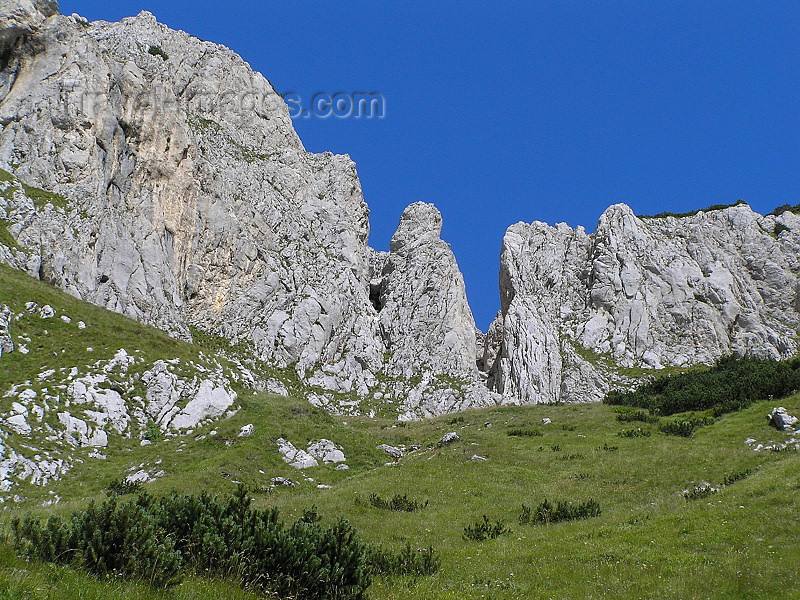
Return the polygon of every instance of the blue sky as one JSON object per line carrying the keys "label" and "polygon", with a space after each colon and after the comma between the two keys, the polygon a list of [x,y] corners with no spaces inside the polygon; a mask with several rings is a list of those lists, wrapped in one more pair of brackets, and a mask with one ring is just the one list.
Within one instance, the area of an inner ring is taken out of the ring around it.
{"label": "blue sky", "polygon": [[551,2],[487,3],[470,1],[409,3],[375,1],[334,4],[311,2],[129,0],[61,1],[61,13],[77,12],[91,19],[116,20],[148,9],[167,25],[233,48],[281,92],[294,92],[308,101],[318,92],[380,92],[387,101],[384,119],[295,119],[296,129],[308,150],[347,153],[355,160],[371,216],[371,246],[385,250],[405,205],[418,200],[436,203],[444,217],[443,238],[451,244],[463,272],[477,325],[485,330],[498,307],[499,250],[506,227],[518,221],[566,222],[593,230],[600,213],[611,203],[626,202],[638,213],[677,212],[743,199],[762,214],[783,203],[800,203],[800,6],[795,2]]}

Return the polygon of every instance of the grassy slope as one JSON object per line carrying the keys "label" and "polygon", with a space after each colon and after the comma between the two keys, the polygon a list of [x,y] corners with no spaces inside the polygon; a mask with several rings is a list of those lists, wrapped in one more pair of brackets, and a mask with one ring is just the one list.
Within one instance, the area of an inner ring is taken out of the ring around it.
{"label": "grassy slope", "polygon": [[[177,490],[227,493],[238,479],[253,487],[257,505],[277,504],[286,519],[299,516],[303,508],[316,504],[327,520],[345,514],[367,540],[398,548],[406,541],[439,549],[443,559],[441,573],[429,578],[378,579],[371,589],[371,598],[403,599],[450,598],[799,598],[800,523],[797,518],[800,469],[797,453],[755,453],[742,442],[750,436],[763,443],[786,438],[768,427],[764,416],[776,402],[761,402],[699,430],[692,439],[663,436],[650,424],[651,438],[619,438],[617,432],[642,424],[617,422],[612,407],[600,405],[501,407],[402,425],[390,421],[330,416],[299,400],[259,394],[242,394],[242,410],[231,419],[213,426],[217,433],[202,440],[191,437],[140,447],[136,442],[113,439],[105,460],[87,460],[50,488],[62,497],[62,503],[48,510],[39,505],[50,494],[38,488],[18,488],[29,500],[0,514],[5,524],[15,512],[66,512],[101,497],[108,482],[139,466],[163,468],[168,475],[145,487],[154,494]],[[73,570],[20,561],[7,544],[0,546],[0,598],[250,598],[234,586],[192,579],[162,595],[130,582],[98,582]],[[91,337],[95,348],[138,347],[149,356],[195,356],[198,350],[122,318],[81,303],[53,289],[0,268],[0,302],[12,304],[34,299],[97,326]],[[340,472],[327,465],[305,471],[311,482],[281,461],[274,442],[282,435],[300,447],[323,436],[343,445],[350,469]],[[598,500],[604,512],[596,519],[542,526],[520,525],[515,521],[523,502],[533,506],[546,497],[554,500]],[[463,527],[484,514],[507,522],[513,533],[480,544],[462,540]],[[387,499],[397,492],[431,503],[422,511],[401,514],[382,512],[361,503],[374,491]],[[755,473],[703,500],[685,501],[679,492],[704,480],[718,486],[725,476],[748,468]],[[0,380],[37,372],[42,365],[7,362],[52,354],[32,351],[29,356],[2,356]],[[390,467],[376,444],[421,444],[423,448]],[[269,491],[268,480],[277,475],[292,477],[299,486]],[[442,449],[435,445],[443,434],[456,429],[462,439]],[[542,437],[509,437],[511,428],[539,429]],[[796,415],[800,409],[800,394],[779,402]],[[240,425],[254,423],[253,437],[237,438]],[[474,453],[486,457],[487,461],[468,461]],[[544,416],[554,420],[549,426],[539,424]],[[333,486],[318,490],[317,483]]]}

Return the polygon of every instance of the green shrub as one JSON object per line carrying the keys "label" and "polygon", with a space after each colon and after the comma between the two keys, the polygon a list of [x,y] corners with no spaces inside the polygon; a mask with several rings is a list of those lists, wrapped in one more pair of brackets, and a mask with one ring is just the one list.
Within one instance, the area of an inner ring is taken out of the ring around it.
{"label": "green shrub", "polygon": [[781,223],[776,223],[773,230],[773,234],[776,238],[777,237],[784,231],[790,231],[790,228]]}
{"label": "green shrub", "polygon": [[380,548],[372,548],[369,555],[368,562],[373,573],[381,575],[409,575],[422,576],[433,575],[440,569],[441,559],[436,551],[432,547],[415,549],[411,544],[407,543],[405,547],[398,553],[387,552]]}
{"label": "green shrub", "polygon": [[791,212],[795,214],[800,214],[800,204],[795,205],[785,204],[775,208],[774,210],[767,214],[777,216],[783,215],[782,214],[787,211]]}
{"label": "green shrub", "polygon": [[159,46],[151,45],[148,49],[148,53],[154,56],[157,56],[161,58],[165,61],[169,60],[167,53]]}
{"label": "green shrub", "polygon": [[68,521],[53,516],[43,524],[33,517],[15,518],[11,525],[17,550],[29,557],[46,561],[73,564],[99,576],[117,576],[140,579],[162,588],[176,583],[180,572],[233,579],[245,587],[288,598],[352,600],[363,599],[373,573],[425,575],[438,571],[440,559],[433,549],[414,550],[410,545],[396,554],[372,547],[359,540],[351,526],[343,518],[328,527],[322,526],[315,508],[304,511],[303,516],[289,527],[278,519],[277,509],[253,509],[245,488],[240,486],[236,493],[223,502],[206,494],[185,496],[174,493],[159,500],[143,492],[135,499],[120,504],[114,496],[99,505],[91,503],[86,510],[75,512]]}
{"label": "green shrub", "polygon": [[638,427],[639,428],[625,430],[618,432],[617,435],[624,438],[629,438],[650,437],[651,433],[649,430]]}
{"label": "green shrub", "polygon": [[106,494],[110,497],[116,497],[122,495],[132,494],[140,492],[142,485],[140,481],[130,481],[126,479],[117,479],[119,480],[114,480],[109,483],[106,489]]}
{"label": "green shrub", "polygon": [[402,512],[413,512],[428,506],[428,500],[421,502],[411,499],[406,495],[395,494],[391,500],[386,500],[374,493],[369,496],[369,502],[371,506],[384,510],[388,510]]}
{"label": "green shrub", "polygon": [[489,539],[495,539],[501,535],[510,531],[501,520],[491,523],[487,515],[483,515],[482,518],[466,526],[464,530],[463,536],[465,540],[482,541]]}
{"label": "green shrub", "polygon": [[511,429],[507,431],[507,436],[522,437],[542,437],[544,433],[540,430],[532,429]]}
{"label": "green shrub", "polygon": [[714,487],[708,483],[703,483],[683,491],[683,497],[687,500],[695,500],[705,498],[719,491],[719,489]]}
{"label": "green shrub", "polygon": [[723,485],[728,486],[751,475],[753,471],[749,468],[748,468],[741,471],[735,472],[728,475],[723,479]]}
{"label": "green shrub", "polygon": [[662,423],[659,427],[660,431],[668,435],[672,435],[684,437],[691,437],[696,428],[713,424],[715,419],[706,415],[705,417],[694,417],[689,419]]}
{"label": "green shrub", "polygon": [[564,501],[558,501],[555,507],[545,498],[533,511],[530,506],[523,504],[521,512],[518,518],[520,524],[539,524],[554,523],[562,521],[584,519],[598,516],[602,513],[599,504],[592,499],[582,503],[574,504]]}
{"label": "green shrub", "polygon": [[730,204],[715,204],[703,209],[698,209],[691,211],[682,213],[662,212],[655,215],[637,215],[641,219],[647,219],[673,217],[679,218],[693,216],[701,212],[707,212],[721,210],[737,206],[742,204],[746,204],[743,200],[738,200],[737,202]]}
{"label": "green shrub", "polygon": [[143,439],[148,440],[154,442],[162,440],[163,435],[159,425],[151,420],[147,426],[143,434]]}
{"label": "green shrub", "polygon": [[116,498],[111,498],[98,505],[91,501],[86,510],[75,512],[67,523],[57,516],[50,517],[44,525],[30,516],[11,520],[16,549],[29,557],[51,562],[75,564],[100,577],[120,576],[146,581],[157,587],[167,587],[178,582],[182,563],[181,553],[176,549],[173,539],[161,530],[158,516],[136,501],[118,504]]}
{"label": "green shrub", "polygon": [[641,422],[654,424],[659,422],[659,417],[650,414],[643,410],[632,410],[628,409],[618,413],[616,417],[617,421],[624,422]]}
{"label": "green shrub", "polygon": [[800,358],[778,361],[730,356],[722,358],[711,368],[670,376],[662,376],[628,392],[616,391],[609,392],[604,399],[604,403],[647,409],[656,414],[667,415],[690,411],[705,411],[710,409],[715,416],[734,411],[749,405],[756,400],[785,397],[800,389]]}
{"label": "green shrub", "polygon": [[601,447],[596,448],[599,450],[613,452],[620,450],[618,446],[610,446],[606,443]]}

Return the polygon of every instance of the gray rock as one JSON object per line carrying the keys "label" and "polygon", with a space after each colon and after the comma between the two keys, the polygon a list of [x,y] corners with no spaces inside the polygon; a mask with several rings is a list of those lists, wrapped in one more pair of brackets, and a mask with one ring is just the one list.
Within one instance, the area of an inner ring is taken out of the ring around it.
{"label": "gray rock", "polygon": [[295,487],[295,482],[291,479],[280,477],[275,477],[271,479],[271,485],[274,487],[282,486],[291,487]]}
{"label": "gray rock", "polygon": [[766,416],[771,426],[775,427],[778,431],[789,431],[793,429],[798,422],[798,418],[795,416],[789,415],[784,407],[776,407]]}
{"label": "gray rock", "polygon": [[446,445],[454,442],[460,439],[456,432],[449,432],[442,437],[439,442],[440,445]]}
{"label": "gray rock", "polygon": [[[15,165],[16,180],[4,183],[0,209],[19,248],[0,247],[0,260],[48,281],[81,298],[188,339],[190,324],[237,342],[250,341],[258,358],[280,367],[293,367],[302,380],[332,393],[314,396],[331,412],[358,412],[359,400],[377,394],[390,399],[407,419],[497,402],[478,377],[474,323],[464,293],[463,281],[449,247],[438,238],[442,219],[432,205],[413,205],[406,211],[387,257],[368,249],[368,211],[352,161],[346,156],[307,153],[293,130],[286,105],[270,84],[230,50],[164,27],[147,11],[118,23],[84,23],[81,19],[53,14],[49,3],[24,1],[5,28],[15,41],[0,77],[0,165]],[[28,197],[20,181],[59,194],[46,204]],[[417,375],[425,369],[431,372],[422,382]],[[158,47],[162,57],[147,51]]]}
{"label": "gray rock", "polygon": [[397,460],[401,458],[404,454],[403,450],[399,448],[395,447],[385,444],[381,444],[377,446],[378,449],[383,451],[390,455],[393,459]]}
{"label": "gray rock", "polygon": [[734,353],[781,359],[795,354],[800,315],[794,306],[800,261],[800,218],[787,212],[777,219],[789,229],[776,239],[771,236],[777,217],[757,215],[745,204],[686,217],[637,218],[628,206],[617,204],[604,211],[593,234],[561,224],[552,227],[540,222],[512,225],[505,235],[501,256],[502,345],[490,372],[490,386],[507,397],[526,403],[599,400],[610,388],[630,386],[622,367],[654,369],[711,362],[724,355]]}
{"label": "gray rock", "polygon": [[541,422],[543,425],[547,425],[552,423],[551,419],[549,418],[542,418]]}
{"label": "gray rock", "polygon": [[248,437],[253,435],[254,431],[254,424],[248,424],[241,427],[238,436],[241,437]]}
{"label": "gray rock", "polygon": [[291,466],[297,469],[302,469],[315,467],[319,464],[317,460],[306,451],[298,449],[286,439],[280,437],[277,441],[278,449],[282,456],[283,460]]}
{"label": "gray rock", "polygon": [[345,456],[341,449],[336,446],[332,441],[326,439],[322,439],[308,446],[307,451],[311,456],[325,464],[334,463],[341,463],[346,460]]}
{"label": "gray rock", "polygon": [[487,459],[485,457],[475,454],[468,460],[471,461],[486,461]]}
{"label": "gray rock", "polygon": [[13,339],[10,333],[10,328],[13,317],[13,313],[7,305],[0,305],[0,358],[5,353],[13,352],[14,348],[14,344]]}

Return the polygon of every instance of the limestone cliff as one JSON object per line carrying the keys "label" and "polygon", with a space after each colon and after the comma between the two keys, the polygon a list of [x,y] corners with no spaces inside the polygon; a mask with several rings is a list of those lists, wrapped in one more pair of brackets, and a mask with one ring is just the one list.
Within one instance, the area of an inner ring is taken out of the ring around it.
{"label": "limestone cliff", "polygon": [[781,359],[796,354],[800,314],[797,309],[800,266],[800,216],[787,211],[777,216],[758,216],[745,204],[679,217],[637,218],[628,206],[619,204],[604,211],[593,234],[561,224],[554,227],[538,222],[512,225],[503,239],[500,280],[502,315],[493,328],[503,329],[498,358],[489,365],[491,387],[522,402],[599,400],[610,385],[622,383],[633,367],[656,368],[708,363],[726,354],[736,353]]}
{"label": "limestone cliff", "polygon": [[403,214],[388,253],[368,248],[369,216],[353,162],[346,156],[307,153],[293,129],[286,105],[269,82],[229,49],[165,27],[147,11],[115,24],[59,15],[54,0],[0,0],[0,260],[91,302],[189,339],[197,329],[228,338],[268,365],[295,371],[311,402],[335,412],[386,413],[409,419],[501,402],[597,401],[611,386],[628,385],[645,369],[706,363],[732,352],[779,358],[796,353],[799,318],[800,217],[792,213],[761,217],[744,205],[679,217],[637,218],[626,205],[614,205],[603,214],[594,233],[536,222],[511,226],[503,239],[500,270],[501,312],[485,335],[477,333],[456,259],[441,237],[441,215],[431,204],[413,203]]}
{"label": "limestone cliff", "polygon": [[[268,81],[227,48],[169,29],[146,12],[118,23],[93,22],[57,14],[51,2],[0,3],[0,42],[4,46],[0,75],[0,166],[5,167],[0,222],[14,242],[0,245],[0,259],[90,301],[188,339],[193,326],[252,346],[254,355],[273,366],[294,368],[302,379],[319,388],[312,400],[332,410],[356,410],[364,398],[392,401],[408,417],[490,401],[475,369],[474,327],[455,260],[443,242],[431,243],[428,266],[440,259],[438,291],[430,295],[411,280],[402,285],[397,277],[423,276],[406,261],[410,243],[391,253],[382,288],[387,309],[381,316],[370,298],[373,252],[367,246],[368,216],[354,164],[347,156],[307,153],[293,129],[286,105]],[[435,330],[425,326],[440,309],[454,313]],[[442,377],[421,387],[417,375],[424,364],[427,375]],[[442,401],[441,381],[459,378]],[[444,339],[441,328],[451,321],[459,326]],[[411,234],[401,222],[397,240]],[[412,344],[424,349],[410,353]]]}

